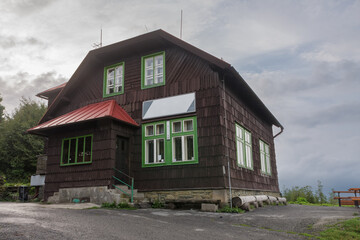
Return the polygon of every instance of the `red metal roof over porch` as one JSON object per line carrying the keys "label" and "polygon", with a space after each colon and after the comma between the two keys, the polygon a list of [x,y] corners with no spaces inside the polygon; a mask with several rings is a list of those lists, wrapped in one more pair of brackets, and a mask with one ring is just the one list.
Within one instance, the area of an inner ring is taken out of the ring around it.
{"label": "red metal roof over porch", "polygon": [[30,133],[60,126],[96,119],[109,117],[134,126],[139,126],[128,114],[125,110],[118,105],[115,100],[109,100],[107,101],[101,102],[88,105],[58,117],[50,120],[32,128],[27,130]]}

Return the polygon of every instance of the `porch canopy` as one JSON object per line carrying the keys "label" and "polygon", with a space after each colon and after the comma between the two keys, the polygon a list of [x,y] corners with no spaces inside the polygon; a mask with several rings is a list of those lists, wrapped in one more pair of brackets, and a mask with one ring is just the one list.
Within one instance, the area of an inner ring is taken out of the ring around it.
{"label": "porch canopy", "polygon": [[27,132],[33,134],[46,136],[45,132],[48,130],[57,128],[66,125],[89,121],[97,119],[106,118],[111,118],[127,124],[135,126],[139,126],[128,114],[125,110],[118,105],[115,100],[110,100],[88,105],[75,110],[50,120],[27,130]]}

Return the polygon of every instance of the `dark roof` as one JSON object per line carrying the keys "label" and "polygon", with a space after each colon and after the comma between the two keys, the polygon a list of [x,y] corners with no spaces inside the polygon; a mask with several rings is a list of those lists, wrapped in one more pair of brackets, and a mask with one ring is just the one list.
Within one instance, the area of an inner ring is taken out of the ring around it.
{"label": "dark roof", "polygon": [[115,100],[110,100],[101,102],[88,105],[70,112],[34,127],[27,131],[31,133],[36,133],[42,131],[55,128],[60,126],[82,122],[92,120],[103,118],[112,118],[114,119],[130,125],[139,126],[127,113],[126,111],[117,104]]}
{"label": "dark roof", "polygon": [[239,95],[245,95],[250,97],[246,101],[249,105],[254,106],[256,111],[266,118],[271,123],[282,128],[282,126],[279,122],[268,109],[248,85],[235,69],[228,63],[203,51],[176,37],[160,29],[155,31],[132,38],[116,43],[93,50],[89,52],[70,79],[64,88],[57,96],[41,120],[40,123],[49,119],[51,114],[62,101],[63,96],[66,96],[67,92],[77,85],[76,84],[82,73],[86,71],[88,65],[92,63],[95,64],[102,60],[115,58],[119,51],[125,56],[131,55],[137,53],[141,53],[145,50],[163,46],[167,44],[173,44],[201,58],[206,61],[212,66],[225,73],[230,75],[229,81],[235,81],[235,85],[242,88],[237,88],[237,92],[239,89]]}
{"label": "dark roof", "polygon": [[64,88],[67,83],[67,82],[64,83],[59,85],[46,90],[41,92],[36,95],[36,96],[41,98],[48,99],[50,95],[57,94]]}

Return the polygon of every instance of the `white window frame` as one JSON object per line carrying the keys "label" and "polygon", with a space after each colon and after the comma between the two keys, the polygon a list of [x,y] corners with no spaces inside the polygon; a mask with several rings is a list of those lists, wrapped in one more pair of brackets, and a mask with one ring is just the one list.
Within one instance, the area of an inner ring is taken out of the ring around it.
{"label": "white window frame", "polygon": [[236,149],[237,149],[236,154],[237,162],[238,166],[252,170],[253,170],[253,163],[252,142],[252,137],[251,132],[247,130],[239,124],[235,123],[235,127]]}
{"label": "white window frame", "polygon": [[271,175],[271,168],[270,153],[270,149],[269,145],[265,142],[261,140],[259,140],[260,155],[261,171],[262,173],[267,175]]}

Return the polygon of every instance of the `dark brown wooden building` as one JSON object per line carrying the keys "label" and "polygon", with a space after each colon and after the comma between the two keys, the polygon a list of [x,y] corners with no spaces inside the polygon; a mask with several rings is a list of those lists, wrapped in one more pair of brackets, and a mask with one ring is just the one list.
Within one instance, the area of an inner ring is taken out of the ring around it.
{"label": "dark brown wooden building", "polygon": [[140,36],[90,51],[68,82],[62,85],[43,92],[37,95],[48,99],[49,108],[37,126],[27,131],[47,138],[47,165],[45,185],[45,199],[62,189],[70,189],[102,187],[111,188],[115,182],[113,176],[117,176],[125,181],[114,168],[118,169],[134,178],[135,188],[144,193],[146,198],[179,199],[204,199],[228,201],[230,186],[233,194],[249,194],[264,193],[276,196],[279,192],[274,141],[272,126],[284,128],[231,65],[161,30],[157,30]]}

